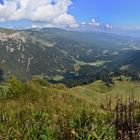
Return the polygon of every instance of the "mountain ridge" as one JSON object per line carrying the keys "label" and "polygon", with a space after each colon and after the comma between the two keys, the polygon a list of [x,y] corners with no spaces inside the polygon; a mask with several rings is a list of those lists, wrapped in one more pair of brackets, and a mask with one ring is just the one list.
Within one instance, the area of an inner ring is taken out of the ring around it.
{"label": "mountain ridge", "polygon": [[[102,69],[107,67],[111,62],[117,65],[118,58],[123,58],[127,59],[128,54],[135,51],[140,48],[140,41],[136,38],[125,36],[120,36],[116,34],[108,33],[95,32],[89,33],[84,33],[56,28],[31,29],[23,30],[15,30],[0,28],[0,49],[1,47],[0,56],[0,67],[4,72],[4,78],[7,79],[12,75],[16,75],[20,79],[24,81],[29,79],[33,76],[38,75],[43,75],[44,77],[48,77],[52,78],[56,76],[62,76],[68,72],[72,73],[79,74],[79,70],[84,68],[85,70],[86,65],[90,65],[92,67],[93,71],[98,68],[98,69]],[[120,68],[123,64],[116,68]]]}

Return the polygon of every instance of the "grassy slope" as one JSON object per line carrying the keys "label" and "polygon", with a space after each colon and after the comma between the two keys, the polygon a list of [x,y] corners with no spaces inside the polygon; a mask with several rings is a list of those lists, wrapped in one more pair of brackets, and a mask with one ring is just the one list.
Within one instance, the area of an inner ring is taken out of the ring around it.
{"label": "grassy slope", "polygon": [[[32,91],[27,91],[27,93],[19,98],[19,100],[14,100],[14,104],[22,104],[21,106],[25,105],[24,104],[28,106],[28,103],[34,101],[34,100],[38,102],[38,100],[40,105],[42,104],[47,105],[46,100],[48,100],[50,98],[54,98],[54,100],[52,100],[51,104],[49,102],[49,106],[48,109],[52,108],[51,105],[52,103],[53,107],[54,107],[55,104],[57,108],[58,107],[57,103],[58,101],[60,106],[62,104],[66,104],[68,109],[70,105],[71,106],[75,107],[79,106],[79,110],[85,106],[89,106],[98,107],[102,104],[106,104],[107,100],[110,98],[111,98],[113,102],[111,103],[115,104],[116,98],[118,96],[122,96],[124,99],[125,97],[133,92],[137,100],[140,101],[140,82],[123,81],[119,81],[115,80],[115,85],[111,86],[113,87],[108,87],[101,81],[97,81],[93,83],[88,85],[80,86],[69,89],[64,86],[60,84],[56,85],[49,84],[45,85],[41,85],[37,83],[33,80],[34,81],[29,81],[27,84],[29,88]],[[0,88],[8,90],[6,89],[8,88],[6,84],[2,84],[0,87]],[[59,102],[59,97],[60,99],[60,100],[64,98],[63,97],[67,100],[61,100],[63,101]],[[13,100],[8,100],[6,101],[8,102],[12,102],[13,104]],[[27,102],[27,104],[24,103]],[[67,103],[67,102],[68,100],[68,104]],[[21,98],[21,102],[20,100]],[[45,103],[44,101],[45,99]],[[80,103],[80,107],[79,105]]]}
{"label": "grassy slope", "polygon": [[[62,130],[58,128],[60,124],[66,121],[72,120],[72,118],[78,117],[80,113],[83,109],[84,106],[85,107],[90,110],[94,107],[93,106],[85,102],[83,107],[82,102],[80,99],[75,98],[75,96],[71,95],[68,89],[64,86],[60,84],[56,85],[49,84],[49,83],[38,80],[31,80],[26,84],[27,86],[26,93],[22,94],[17,97],[10,98],[4,96],[0,97],[0,138],[5,139],[18,139],[16,140],[26,139],[30,140],[31,139],[39,139],[40,136],[44,135],[48,137],[47,140],[51,140],[55,139],[54,136],[57,137],[62,134],[63,136]],[[19,91],[23,89],[22,88],[16,84],[14,84],[13,89],[14,89],[15,86],[15,92],[19,89]],[[49,136],[53,133],[54,132],[53,136]],[[71,134],[71,128],[69,131],[70,131]],[[61,121],[60,123],[57,121]],[[9,93],[12,94],[14,93]],[[65,130],[65,125],[64,128]]]}
{"label": "grassy slope", "polygon": [[77,98],[79,98],[85,100],[86,102],[90,102],[95,104],[97,106],[101,104],[105,104],[108,99],[111,98],[112,98],[113,101],[112,104],[115,104],[116,98],[118,95],[124,97],[122,98],[126,98],[126,96],[133,92],[135,96],[138,101],[140,100],[140,82],[122,81],[115,81],[115,85],[109,88],[105,86],[103,82],[99,81],[96,82],[89,85],[81,86],[80,86],[73,88],[70,90],[72,94],[73,95]]}
{"label": "grassy slope", "polygon": [[[91,112],[95,111],[94,117],[92,116],[93,120],[95,117],[99,112],[105,114],[106,112],[99,108],[100,104],[105,104],[107,97],[109,98],[110,96],[114,99],[118,93],[125,96],[126,90],[134,89],[135,95],[139,100],[140,96],[139,94],[140,88],[140,83],[129,82],[125,81],[121,82],[120,81],[116,81],[114,86],[110,88],[106,87],[101,81],[98,81],[89,85],[81,86],[70,89],[68,89],[64,86],[60,84],[56,85],[49,84],[45,81],[35,80],[31,80],[26,84],[27,86],[26,92],[17,97],[13,98],[3,97],[0,98],[0,137],[4,139],[18,139],[16,140],[25,139],[39,139],[43,135],[47,136],[49,140],[58,139],[59,135],[64,139],[65,134],[72,134],[73,130],[73,124],[70,128],[70,125],[67,126],[67,122],[71,123],[75,118],[79,119],[82,109],[86,109],[87,112]],[[113,140],[112,132],[103,140],[108,140],[110,135],[111,139]],[[88,124],[97,125],[98,127],[98,122],[94,123],[95,119]],[[100,130],[103,128],[100,125],[99,127],[99,131],[97,127],[97,133],[101,134]],[[103,124],[104,127],[108,126],[110,124]],[[98,121],[104,120],[106,118],[102,118]],[[62,129],[59,128],[62,124]],[[66,132],[63,134],[62,131]],[[18,89],[20,90],[20,85]],[[79,132],[79,127],[78,130]],[[89,133],[90,135],[90,130]]]}

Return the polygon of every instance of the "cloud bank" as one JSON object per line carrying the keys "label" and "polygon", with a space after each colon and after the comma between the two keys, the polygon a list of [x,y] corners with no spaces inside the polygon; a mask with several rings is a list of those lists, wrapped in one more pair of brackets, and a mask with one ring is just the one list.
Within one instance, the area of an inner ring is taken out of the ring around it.
{"label": "cloud bank", "polygon": [[107,29],[109,30],[113,28],[114,27],[110,24],[106,24],[98,22],[93,18],[88,22],[81,22],[80,26],[83,28],[88,28],[93,29],[91,28],[98,29],[104,29],[102,30]]}
{"label": "cloud bank", "polygon": [[70,0],[4,0],[2,5],[1,3],[0,6],[0,21],[4,21],[17,20],[26,19],[30,20],[34,22],[43,22],[47,24],[45,25],[64,27],[77,27],[79,26],[76,20],[72,15],[68,13],[69,8],[72,4],[72,1]]}

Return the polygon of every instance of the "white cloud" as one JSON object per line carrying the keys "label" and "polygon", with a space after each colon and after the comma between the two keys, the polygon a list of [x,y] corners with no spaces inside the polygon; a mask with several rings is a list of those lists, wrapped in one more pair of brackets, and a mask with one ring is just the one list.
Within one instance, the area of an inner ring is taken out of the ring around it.
{"label": "white cloud", "polygon": [[80,24],[85,25],[86,25],[86,22],[83,22]]}
{"label": "white cloud", "polygon": [[96,20],[94,19],[90,20],[93,22],[91,23],[96,23]]}
{"label": "white cloud", "polygon": [[66,14],[65,14],[58,16],[58,18],[55,18],[52,23],[56,24],[57,25],[63,26],[64,25],[65,26],[70,25],[70,27],[78,27],[79,26],[75,21],[74,17],[70,15]]}
{"label": "white cloud", "polygon": [[70,0],[4,0],[4,5],[0,4],[0,21],[17,20],[24,19],[28,19],[37,22],[44,22],[50,25],[55,26],[64,26],[77,27],[78,25],[76,20],[72,15],[68,14],[69,7],[72,5],[72,1]]}
{"label": "white cloud", "polygon": [[80,25],[81,28],[84,28],[93,29],[91,28],[95,29],[104,30],[105,29],[109,29],[109,30],[113,28],[114,27],[110,24],[101,23],[95,20],[97,19],[93,18],[91,19],[90,20],[90,21],[85,22],[81,22]]}
{"label": "white cloud", "polygon": [[113,28],[112,25],[106,24],[105,27],[109,29],[112,29]]}
{"label": "white cloud", "polygon": [[32,28],[39,28],[41,27],[35,24],[34,25],[33,23]]}
{"label": "white cloud", "polygon": [[95,19],[92,19],[90,23],[89,21],[89,25],[91,26],[98,27],[100,26],[100,23],[98,21],[97,23]]}

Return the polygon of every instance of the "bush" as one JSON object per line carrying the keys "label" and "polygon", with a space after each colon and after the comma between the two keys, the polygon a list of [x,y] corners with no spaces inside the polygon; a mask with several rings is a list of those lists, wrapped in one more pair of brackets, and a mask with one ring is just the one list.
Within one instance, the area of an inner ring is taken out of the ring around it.
{"label": "bush", "polygon": [[17,97],[22,94],[26,93],[26,85],[21,82],[22,81],[17,80],[16,76],[13,76],[8,82],[8,87],[9,85],[8,89],[7,94],[6,92],[7,97],[12,98]]}

